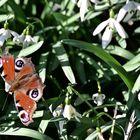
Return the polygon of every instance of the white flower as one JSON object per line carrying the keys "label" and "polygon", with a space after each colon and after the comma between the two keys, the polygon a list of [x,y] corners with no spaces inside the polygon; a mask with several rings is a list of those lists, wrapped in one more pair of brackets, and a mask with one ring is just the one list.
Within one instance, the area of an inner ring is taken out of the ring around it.
{"label": "white flower", "polygon": [[66,104],[64,108],[63,115],[65,119],[66,117],[69,121],[71,118],[75,118],[77,121],[81,121],[78,119],[82,117],[81,114],[78,113],[74,107],[70,104]]}
{"label": "white flower", "polygon": [[17,36],[19,35],[14,31],[8,29],[2,28],[0,30],[0,47],[3,46],[4,42],[12,36],[16,37]]}
{"label": "white flower", "polygon": [[102,47],[105,48],[106,48],[106,47],[110,42],[112,38],[112,34],[115,29],[122,38],[127,38],[128,36],[127,34],[119,22],[118,22],[113,18],[109,18],[108,20],[104,21],[97,26],[93,33],[93,37],[94,36],[98,34],[106,27],[104,34],[103,32],[102,41]]}
{"label": "white flower", "polygon": [[[86,12],[88,11],[88,7],[91,5],[90,1],[96,4],[98,3],[98,0],[79,0],[77,3],[77,5],[80,9],[80,15],[81,21],[84,21],[84,17]],[[76,0],[72,0],[73,3],[76,3]]]}
{"label": "white flower", "polygon": [[23,46],[24,48],[29,46],[30,45],[34,44],[35,42],[36,44],[35,40],[30,36],[32,35],[26,35],[22,34],[18,36],[16,36],[13,40],[14,42],[19,45],[22,44],[23,44]]}
{"label": "white flower", "polygon": [[120,22],[122,20],[125,22],[129,21],[133,15],[134,15],[136,10],[140,10],[140,3],[132,1],[127,2],[121,9],[120,9],[118,14],[117,17],[117,21]]}
{"label": "white flower", "polygon": [[59,106],[58,105],[54,111],[52,109],[52,103],[49,107],[49,108],[52,113],[54,117],[58,117],[58,116],[62,115],[63,109],[63,107],[61,103]]}
{"label": "white flower", "polygon": [[140,93],[138,93],[138,99],[140,102]]}
{"label": "white flower", "polygon": [[105,95],[100,93],[101,94],[98,93],[96,93],[92,95],[92,100],[93,100],[96,105],[97,103],[97,106],[102,105],[105,98]]}

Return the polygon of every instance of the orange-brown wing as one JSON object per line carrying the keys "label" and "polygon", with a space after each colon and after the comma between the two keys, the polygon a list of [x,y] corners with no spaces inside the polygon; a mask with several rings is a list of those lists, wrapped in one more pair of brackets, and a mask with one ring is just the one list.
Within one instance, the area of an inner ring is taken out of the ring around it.
{"label": "orange-brown wing", "polygon": [[33,122],[32,117],[33,114],[36,109],[36,102],[29,97],[28,95],[24,94],[22,90],[17,90],[19,91],[15,91],[14,95],[15,99],[15,104],[19,113],[18,114],[19,117],[22,123],[27,126],[32,122]]}
{"label": "orange-brown wing", "polygon": [[[18,88],[21,89],[22,89],[23,93],[29,96],[32,100],[37,101],[41,98],[43,94],[43,90],[45,86],[42,82],[40,78],[37,74],[34,74],[29,77],[27,77],[19,81],[19,84],[22,85]],[[26,79],[28,80],[25,80]]]}
{"label": "orange-brown wing", "polygon": [[[17,90],[16,89],[14,93],[16,104],[17,109],[19,112],[19,117],[22,123],[27,126],[32,122],[33,122],[32,117],[33,114],[36,109],[36,101],[37,101],[42,97],[43,93],[44,85],[41,81],[41,80],[38,76],[37,74],[34,74],[29,77],[28,76],[24,78],[19,80],[19,84],[22,86],[19,86]],[[27,81],[24,79],[28,79]]]}
{"label": "orange-brown wing", "polygon": [[[15,70],[15,74],[16,74],[15,79],[16,81],[22,79],[27,76],[29,76],[35,73],[35,69],[33,64],[29,58],[29,60],[27,59],[23,59],[25,60],[24,64],[25,63],[21,69],[17,72],[16,72],[16,68]],[[15,62],[15,68],[17,67]]]}
{"label": "orange-brown wing", "polygon": [[10,84],[13,82],[13,81],[15,77],[15,68],[14,59],[13,55],[9,54],[6,54],[2,55],[2,60],[3,66],[2,64],[3,70],[1,75],[9,85]]}

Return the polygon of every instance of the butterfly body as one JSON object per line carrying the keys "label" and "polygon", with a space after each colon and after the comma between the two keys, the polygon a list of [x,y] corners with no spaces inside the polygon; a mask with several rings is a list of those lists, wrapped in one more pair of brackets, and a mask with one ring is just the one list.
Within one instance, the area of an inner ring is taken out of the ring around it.
{"label": "butterfly body", "polygon": [[36,73],[34,66],[30,58],[20,58],[14,59],[14,57],[10,54],[4,54],[0,59],[0,67],[1,77],[4,79],[5,83],[5,91],[11,93],[9,94],[14,94],[14,99],[16,107],[19,113],[18,115],[22,123],[27,126],[28,125],[32,122],[33,122],[32,117],[33,114],[36,109],[36,103],[42,96],[44,87],[45,87],[40,78]]}

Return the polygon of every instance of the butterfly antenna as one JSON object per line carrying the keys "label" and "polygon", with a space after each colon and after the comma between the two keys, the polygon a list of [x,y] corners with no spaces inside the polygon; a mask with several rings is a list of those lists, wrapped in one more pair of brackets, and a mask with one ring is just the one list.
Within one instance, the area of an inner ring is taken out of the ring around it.
{"label": "butterfly antenna", "polygon": [[2,110],[3,111],[6,105],[8,97],[9,97],[9,94],[7,94],[6,98],[3,105]]}

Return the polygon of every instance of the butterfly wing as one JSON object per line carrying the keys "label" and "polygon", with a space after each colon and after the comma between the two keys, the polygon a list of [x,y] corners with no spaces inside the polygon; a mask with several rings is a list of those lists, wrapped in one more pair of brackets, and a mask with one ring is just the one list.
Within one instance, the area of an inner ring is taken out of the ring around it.
{"label": "butterfly wing", "polygon": [[[6,91],[15,93],[14,94],[15,104],[17,109],[19,113],[18,114],[20,119],[23,124],[27,126],[32,122],[33,122],[32,117],[33,114],[36,109],[36,101],[37,101],[42,97],[43,93],[44,85],[41,80],[39,76],[37,75],[33,64],[30,58],[18,58],[14,60],[14,58],[12,55],[8,54],[5,55],[4,54],[0,60],[0,71],[2,72],[2,76],[8,88],[7,87]],[[2,65],[1,67],[1,63],[2,61]],[[9,84],[9,88],[8,86]]]}
{"label": "butterfly wing", "polygon": [[[17,80],[18,84],[18,89],[15,85],[15,89],[14,86],[15,84],[16,86],[16,82],[11,88],[11,90],[14,91],[15,97],[15,102],[17,109],[19,113],[19,115],[18,115],[22,123],[27,126],[32,122],[33,122],[32,117],[32,116],[36,109],[36,102],[42,97],[43,93],[44,85],[41,80],[39,76],[36,74],[34,66],[31,61],[32,60],[28,60],[24,65],[20,71],[16,73],[15,79],[15,83]],[[13,86],[13,90],[12,88]]]}
{"label": "butterfly wing", "polygon": [[35,74],[30,77],[30,79],[25,83],[27,84],[23,84],[23,86],[21,88],[14,92],[15,98],[15,102],[17,109],[19,113],[19,117],[22,123],[27,126],[32,122],[33,122],[32,117],[33,114],[36,109],[36,101],[37,101],[41,98],[43,94],[43,90],[44,86],[40,80],[42,80],[37,76],[39,75]]}
{"label": "butterfly wing", "polygon": [[1,77],[4,79],[5,83],[5,91],[8,92],[10,87],[11,87],[11,83],[14,81],[15,75],[15,66],[14,59],[13,55],[9,54],[3,54],[1,58],[0,59],[1,62],[0,63],[1,63],[0,66]]}
{"label": "butterfly wing", "polygon": [[27,126],[32,122],[33,122],[32,117],[33,114],[36,109],[36,102],[29,97],[28,95],[24,94],[24,90],[20,89],[22,90],[19,90],[14,92],[15,102],[16,107],[19,113],[18,114],[19,117],[22,123]]}

